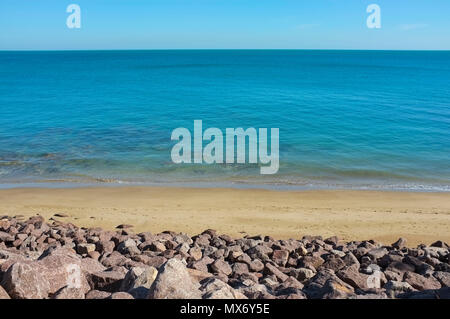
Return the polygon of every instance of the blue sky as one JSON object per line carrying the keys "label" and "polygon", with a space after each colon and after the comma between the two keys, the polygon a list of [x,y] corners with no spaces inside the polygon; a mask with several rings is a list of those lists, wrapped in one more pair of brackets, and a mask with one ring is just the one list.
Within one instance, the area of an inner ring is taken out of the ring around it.
{"label": "blue sky", "polygon": [[[0,0],[0,50],[113,49],[192,49],[202,48],[221,49],[274,49],[278,48],[291,49],[430,49],[450,50],[450,0],[241,0]],[[366,25],[366,7],[374,2],[381,7],[382,29],[368,29]],[[66,25],[66,7],[73,2],[81,7],[81,29],[69,29]]]}

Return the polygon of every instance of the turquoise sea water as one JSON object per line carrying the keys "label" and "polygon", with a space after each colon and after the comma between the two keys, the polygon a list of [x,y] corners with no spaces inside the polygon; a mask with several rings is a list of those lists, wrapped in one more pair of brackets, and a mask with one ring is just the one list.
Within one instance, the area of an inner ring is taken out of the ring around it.
{"label": "turquoise sea water", "polygon": [[[450,191],[450,52],[386,51],[202,50],[170,51],[0,52],[0,182],[2,186],[120,183],[188,185],[221,185],[314,188],[358,188]],[[176,165],[171,162],[170,151],[174,143],[170,139],[172,130],[178,127],[193,129],[194,119],[202,119],[204,127],[244,127],[276,127],[280,129],[280,169],[277,175],[260,176],[258,165]]]}

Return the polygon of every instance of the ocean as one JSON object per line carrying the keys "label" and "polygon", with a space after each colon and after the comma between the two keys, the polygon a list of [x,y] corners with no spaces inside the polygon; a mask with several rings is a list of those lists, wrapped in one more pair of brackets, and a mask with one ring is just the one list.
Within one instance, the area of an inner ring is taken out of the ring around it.
{"label": "ocean", "polygon": [[[317,189],[384,189],[422,191],[450,191],[450,51],[337,51],[293,50],[156,50],[152,51],[0,51],[0,187],[104,185],[150,185],[217,186]],[[173,164],[169,153],[175,143],[170,139],[172,130],[178,127],[193,129],[193,120],[202,120],[204,128],[279,128],[280,166],[278,174],[261,176],[259,164]]]}

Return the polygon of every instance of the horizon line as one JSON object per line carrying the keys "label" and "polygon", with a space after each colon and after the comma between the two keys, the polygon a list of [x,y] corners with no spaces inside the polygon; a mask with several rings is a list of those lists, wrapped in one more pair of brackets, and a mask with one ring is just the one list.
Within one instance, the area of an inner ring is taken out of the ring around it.
{"label": "horizon line", "polygon": [[450,49],[332,49],[334,48],[326,49],[320,49],[288,48],[158,48],[156,49],[0,49],[0,52],[53,52],[70,51],[74,52],[81,51],[416,51],[420,52],[429,51],[437,51],[446,52],[450,51]]}

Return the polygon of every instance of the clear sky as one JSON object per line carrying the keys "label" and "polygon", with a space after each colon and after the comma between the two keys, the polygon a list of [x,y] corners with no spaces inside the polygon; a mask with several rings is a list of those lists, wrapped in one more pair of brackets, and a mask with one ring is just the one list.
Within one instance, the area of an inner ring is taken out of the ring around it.
{"label": "clear sky", "polygon": [[[0,0],[0,50],[109,49],[192,49],[200,48],[223,49],[274,49],[278,48],[293,49],[439,49],[450,50],[450,0]],[[381,29],[369,29],[366,25],[366,7],[373,2],[381,7]],[[81,7],[81,29],[69,29],[66,25],[66,20],[69,15],[66,11],[67,6],[74,3]]]}

